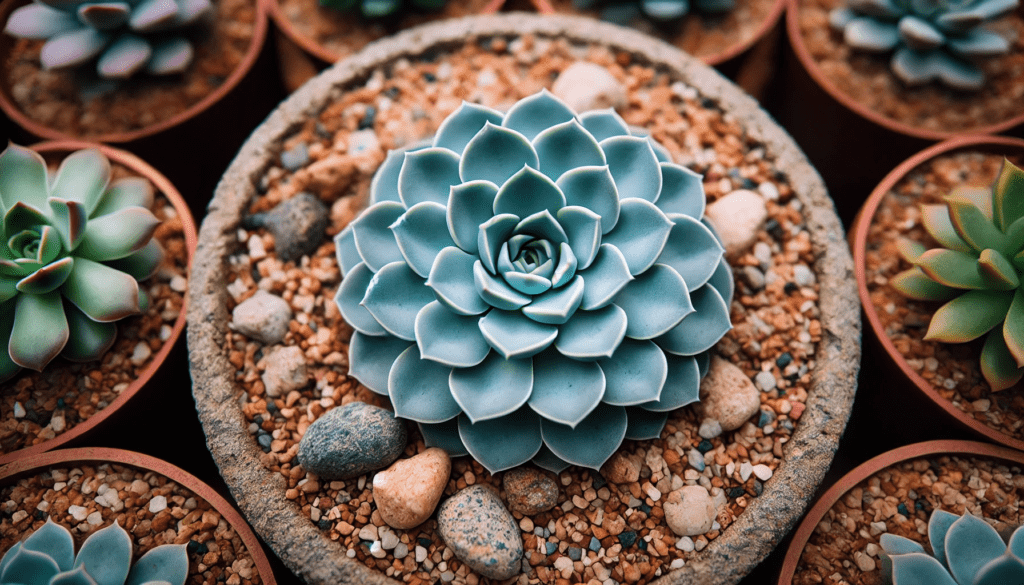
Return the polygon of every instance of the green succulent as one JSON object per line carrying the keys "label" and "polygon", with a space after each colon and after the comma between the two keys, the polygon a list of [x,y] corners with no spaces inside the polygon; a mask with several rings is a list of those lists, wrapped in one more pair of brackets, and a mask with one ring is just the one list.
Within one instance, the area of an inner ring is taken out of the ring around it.
{"label": "green succulent", "polygon": [[883,578],[893,585],[1015,585],[1024,583],[1024,530],[1018,527],[1006,543],[996,530],[983,520],[969,514],[960,516],[936,509],[930,517],[927,531],[933,554],[929,555],[919,543],[901,536],[883,533],[880,538],[880,544],[884,552],[881,558]]}
{"label": "green succulent", "polygon": [[126,78],[142,70],[155,75],[167,75],[183,72],[193,60],[194,48],[185,36],[166,32],[192,25],[211,13],[212,5],[209,0],[122,0],[118,1],[56,0],[38,0],[13,11],[4,31],[12,36],[47,41],[41,48],[40,61],[45,69],[79,66],[96,60],[97,73],[104,78]]}
{"label": "green succulent", "polygon": [[735,4],[735,0],[667,0],[573,0],[574,7],[580,10],[601,9],[601,19],[618,24],[627,25],[641,15],[652,21],[660,23],[671,23],[683,18],[693,9],[703,13],[715,14],[731,11]]}
{"label": "green succulent", "polygon": [[1015,385],[1024,375],[1024,257],[1024,171],[1005,160],[991,189],[961,189],[946,198],[946,205],[921,205],[922,225],[941,247],[927,250],[923,244],[905,239],[900,241],[901,255],[915,267],[897,274],[891,281],[893,287],[907,297],[920,300],[947,301],[932,317],[925,339],[953,343],[968,342],[987,334],[981,354],[980,362],[982,374],[995,392]]}
{"label": "green succulent", "polygon": [[983,29],[980,25],[1017,7],[1019,0],[848,0],[847,5],[833,10],[829,18],[831,27],[842,34],[846,43],[856,49],[877,53],[885,53],[895,50],[890,62],[891,71],[908,85],[919,85],[935,80],[955,89],[976,91],[984,85],[984,74],[974,61],[1008,53],[1011,43],[997,33]]}
{"label": "green succulent", "polygon": [[132,565],[132,541],[127,532],[116,523],[91,533],[75,555],[71,531],[48,518],[46,524],[23,541],[16,544],[0,558],[0,585],[183,585],[188,575],[188,558],[185,545],[163,545],[153,548]]}
{"label": "green succulent", "polygon": [[446,5],[446,0],[410,0],[406,3],[401,0],[319,0],[322,6],[346,12],[358,12],[365,18],[374,19],[387,17],[398,13],[404,10],[415,10],[433,12],[441,10]]}
{"label": "green succulent", "polygon": [[40,371],[59,354],[76,362],[97,359],[115,342],[117,320],[143,312],[149,301],[137,283],[156,272],[164,253],[152,236],[159,222],[149,209],[153,201],[153,187],[143,178],[126,178],[110,183],[110,162],[96,149],[79,150],[66,158],[52,178],[48,174],[44,159],[36,152],[11,144],[0,155],[0,314],[0,339],[7,339],[8,350],[0,353],[0,380],[13,376],[22,366]]}

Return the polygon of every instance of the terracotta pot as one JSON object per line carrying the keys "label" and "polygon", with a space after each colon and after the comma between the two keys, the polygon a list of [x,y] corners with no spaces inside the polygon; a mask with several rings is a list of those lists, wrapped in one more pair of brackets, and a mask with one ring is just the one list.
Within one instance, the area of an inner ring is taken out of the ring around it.
{"label": "terracotta pot", "polygon": [[[866,272],[866,248],[870,224],[884,196],[910,172],[924,163],[938,157],[955,151],[974,150],[997,153],[1002,152],[1024,153],[1024,140],[1000,137],[962,137],[943,142],[920,152],[902,163],[889,173],[871,194],[858,214],[850,233],[859,295],[866,319],[869,343],[880,349],[881,362],[892,371],[895,386],[911,389],[913,395],[910,399],[916,409],[922,402],[927,413],[937,413],[935,417],[921,416],[918,430],[933,437],[942,435],[944,423],[951,418],[964,427],[988,439],[1019,450],[1024,450],[1024,440],[1000,432],[985,425],[954,406],[950,401],[942,397],[930,383],[911,367],[886,333],[876,308],[869,295]],[[873,389],[866,389],[865,399],[877,399],[879,404],[875,410],[881,417],[907,411],[903,408],[893,407],[891,401],[898,399],[891,387],[886,389],[887,397],[875,396]],[[900,433],[900,425],[896,424],[893,429]],[[890,401],[889,406],[883,406],[883,401]]]}
{"label": "terracotta pot", "polygon": [[937,440],[907,445],[881,454],[859,465],[836,482],[823,493],[798,526],[787,549],[778,581],[778,585],[791,585],[795,576],[802,553],[815,529],[832,507],[849,491],[862,481],[887,467],[909,460],[924,457],[948,455],[960,455],[981,457],[1018,465],[1024,465],[1024,454],[1010,449],[980,442],[957,440]]}
{"label": "terracotta pot", "polygon": [[346,557],[343,547],[326,537],[294,503],[284,498],[280,475],[260,463],[264,454],[250,433],[237,398],[241,390],[224,346],[229,320],[226,270],[227,257],[237,251],[236,229],[258,193],[256,187],[283,148],[284,140],[348,89],[362,88],[371,71],[397,60],[440,51],[478,37],[526,35],[603,46],[626,54],[694,87],[701,94],[715,100],[742,126],[758,136],[787,175],[804,208],[817,262],[814,268],[823,292],[820,299],[822,329],[828,332],[817,347],[815,371],[806,409],[786,449],[786,458],[760,496],[752,499],[744,513],[698,555],[661,581],[671,583],[698,582],[735,583],[761,561],[795,522],[829,466],[852,403],[859,356],[859,325],[847,252],[840,236],[842,230],[818,176],[792,141],[751,98],[698,60],[640,33],[586,18],[515,13],[462,19],[418,27],[379,42],[321,74],[290,97],[254,132],[223,178],[202,228],[197,264],[190,284],[189,347],[197,406],[211,452],[239,505],[265,540],[293,571],[310,584],[385,583],[385,577]]}
{"label": "terracotta pot", "polygon": [[829,97],[847,110],[894,133],[929,141],[937,141],[964,134],[995,134],[1015,127],[1024,123],[1024,111],[997,123],[965,128],[937,130],[911,125],[902,120],[892,118],[870,109],[839,89],[822,70],[813,58],[803,39],[799,24],[801,0],[788,0],[788,10],[786,18],[786,27],[792,48],[801,65],[817,85],[827,93]]}
{"label": "terracotta pot", "polygon": [[186,471],[165,461],[144,454],[120,449],[87,447],[87,448],[63,449],[41,454],[32,454],[0,467],[0,485],[8,485],[24,477],[46,472],[55,467],[110,463],[129,466],[145,472],[153,472],[169,479],[186,488],[210,504],[239,536],[253,561],[263,585],[276,585],[276,580],[267,557],[259,541],[241,515],[227,500],[208,485]]}
{"label": "terracotta pot", "polygon": [[[31,118],[21,110],[12,97],[6,73],[0,81],[0,109],[13,121],[32,136],[50,140],[65,139],[88,140],[101,143],[128,143],[151,137],[173,128],[182,126],[210,109],[230,95],[248,74],[256,63],[266,40],[268,23],[263,3],[254,0],[256,10],[253,34],[243,57],[235,69],[217,88],[187,109],[160,121],[134,130],[82,136],[70,135],[61,130],[47,126]],[[28,4],[30,0],[3,0],[0,4],[0,23],[6,23],[11,13],[20,6]],[[17,39],[6,34],[0,33],[0,55],[11,55]],[[239,96],[238,103],[246,103],[243,99],[250,99]]]}
{"label": "terracotta pot", "polygon": [[[185,326],[187,310],[187,296],[183,302],[182,310],[173,325],[171,334],[138,377],[109,404],[72,428],[47,441],[0,455],[0,465],[40,454],[57,447],[76,444],[91,433],[118,417],[118,412],[139,395],[146,395],[150,398],[157,396],[161,390],[147,383],[161,368],[183,332]],[[191,269],[196,245],[196,224],[189,209],[179,192],[162,174],[145,162],[128,152],[107,146],[75,141],[56,141],[37,144],[32,148],[45,156],[58,155],[62,158],[72,152],[85,148],[98,148],[113,164],[123,166],[135,174],[146,178],[173,206],[181,220],[188,255],[187,266]]]}

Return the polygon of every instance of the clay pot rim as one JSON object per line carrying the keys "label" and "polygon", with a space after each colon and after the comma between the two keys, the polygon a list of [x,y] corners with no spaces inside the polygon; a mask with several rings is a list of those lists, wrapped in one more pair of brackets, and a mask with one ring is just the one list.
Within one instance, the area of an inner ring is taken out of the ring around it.
{"label": "clay pot rim", "polygon": [[[20,109],[11,97],[6,83],[0,83],[0,109],[13,121],[22,128],[33,135],[47,140],[86,140],[99,143],[127,143],[150,137],[185,123],[206,111],[235,89],[256,63],[265,42],[269,27],[267,15],[262,0],[254,0],[256,13],[252,37],[243,58],[223,83],[202,99],[179,113],[165,120],[133,130],[82,136],[71,135],[45,125],[31,118]],[[0,23],[5,23],[13,10],[26,0],[1,0],[0,5]],[[0,37],[5,37],[7,42],[12,38],[0,33]]]}
{"label": "clay pot rim", "polygon": [[[138,394],[161,367],[181,336],[187,320],[188,299],[186,295],[180,312],[173,325],[170,337],[163,343],[141,375],[104,408],[69,430],[49,440],[4,454],[0,454],[0,466],[25,458],[32,457],[79,439],[101,425]],[[68,153],[86,148],[97,148],[113,163],[122,165],[153,183],[157,190],[170,202],[181,219],[187,252],[186,268],[191,273],[197,242],[196,223],[183,197],[169,180],[147,163],[129,152],[112,147],[89,142],[64,140],[44,142],[33,145],[32,149],[44,155],[55,153]]]}
{"label": "clay pot rim", "polygon": [[859,298],[871,333],[879,342],[907,380],[935,404],[965,426],[991,440],[1024,452],[1024,441],[998,431],[969,416],[940,395],[933,386],[912,368],[887,334],[868,291],[865,258],[869,226],[884,196],[902,179],[910,172],[924,163],[939,156],[960,150],[975,149],[991,151],[1015,150],[1024,154],[1024,139],[993,136],[964,136],[942,142],[917,153],[903,162],[890,172],[872,192],[858,213],[851,230],[853,255]]}
{"label": "clay pot rim", "polygon": [[[328,63],[337,62],[339,56],[311,38],[301,33],[298,29],[285,15],[280,5],[280,0],[257,0],[266,3],[266,10],[276,27],[292,42],[321,61]],[[787,5],[788,0],[773,0],[772,8],[751,37],[728,47],[719,52],[697,58],[711,66],[717,66],[740,55],[764,38],[778,23]],[[548,0],[530,0],[538,14],[553,15],[557,13]],[[480,15],[496,14],[507,0],[491,0],[484,9],[480,11]]]}
{"label": "clay pot rim", "polygon": [[783,562],[783,566],[778,581],[778,585],[791,585],[801,555],[814,530],[825,515],[848,491],[867,478],[881,470],[906,460],[938,455],[970,455],[1004,460],[1024,466],[1024,453],[1004,447],[976,441],[956,440],[935,440],[903,446],[881,454],[859,465],[841,478],[822,494],[794,532]]}
{"label": "clay pot rim", "polygon": [[282,141],[323,108],[331,98],[367,78],[372,70],[398,59],[463,45],[467,38],[531,34],[542,37],[562,37],[573,43],[593,44],[635,55],[636,62],[650,64],[713,99],[743,124],[750,135],[764,142],[779,168],[787,169],[790,183],[804,204],[808,230],[818,258],[814,269],[822,288],[830,292],[819,299],[825,335],[816,350],[816,376],[800,424],[786,447],[786,457],[765,490],[723,534],[681,568],[662,578],[659,583],[681,583],[713,573],[719,583],[736,583],[769,553],[799,518],[833,458],[840,435],[851,410],[859,358],[859,317],[849,249],[837,235],[844,233],[820,177],[788,135],[758,105],[756,101],[712,69],[674,47],[633,30],[581,17],[511,13],[450,20],[414,28],[372,44],[309,81],[277,107],[244,145],[222,179],[201,230],[201,241],[190,287],[189,347],[197,408],[212,454],[241,508],[264,539],[289,568],[311,585],[345,582],[394,583],[345,556],[339,544],[328,540],[293,503],[273,494],[280,486],[280,477],[259,463],[263,453],[249,433],[237,401],[239,389],[221,343],[230,319],[223,268],[228,255],[238,248],[234,233],[266,169],[275,161]]}
{"label": "clay pot rim", "polygon": [[38,454],[27,455],[9,464],[0,466],[0,484],[8,483],[58,465],[74,465],[86,463],[112,463],[128,465],[144,471],[156,472],[187,488],[211,504],[241,538],[253,561],[264,585],[276,585],[276,580],[268,558],[255,534],[242,516],[231,503],[210,486],[190,473],[166,461],[142,453],[114,448],[93,447],[64,449]]}
{"label": "clay pot rim", "polygon": [[829,96],[859,116],[894,132],[928,141],[939,141],[963,135],[988,134],[996,134],[1024,123],[1024,113],[1012,117],[994,124],[957,130],[935,130],[918,127],[884,115],[869,108],[840,90],[824,73],[813,58],[803,39],[799,24],[799,8],[801,0],[787,0],[786,28],[791,47],[805,70],[818,86],[824,90]]}

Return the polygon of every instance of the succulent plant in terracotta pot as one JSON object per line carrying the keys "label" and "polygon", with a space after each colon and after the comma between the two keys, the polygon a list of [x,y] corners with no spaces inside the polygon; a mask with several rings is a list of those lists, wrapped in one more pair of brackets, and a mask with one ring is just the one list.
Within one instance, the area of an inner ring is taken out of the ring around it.
{"label": "succulent plant in terracotta pot", "polygon": [[[4,308],[0,331],[5,346],[0,358],[4,389],[0,393],[4,415],[0,437],[5,453],[0,463],[74,439],[99,424],[142,388],[166,357],[183,326],[174,311],[183,307],[183,289],[195,231],[186,205],[168,181],[138,159],[114,149],[83,143],[48,143],[31,150],[10,144],[0,155],[0,200],[3,210],[0,244],[0,297]],[[68,154],[59,165],[47,165],[55,153]]]}

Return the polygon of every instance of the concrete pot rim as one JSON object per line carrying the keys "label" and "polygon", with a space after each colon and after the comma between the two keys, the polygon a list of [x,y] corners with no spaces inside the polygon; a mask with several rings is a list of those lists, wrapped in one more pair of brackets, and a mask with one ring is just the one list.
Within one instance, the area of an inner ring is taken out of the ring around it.
{"label": "concrete pot rim", "polygon": [[241,539],[253,560],[264,585],[277,585],[269,560],[259,541],[241,514],[222,496],[215,489],[188,472],[166,461],[142,453],[114,448],[84,447],[85,448],[63,449],[24,457],[0,468],[0,483],[5,483],[62,465],[77,465],[85,463],[111,463],[127,465],[143,471],[152,471],[164,476],[187,488],[206,501],[222,516]]}
{"label": "concrete pot rim", "polygon": [[[20,109],[10,94],[10,88],[6,82],[0,85],[0,108],[9,118],[26,131],[37,137],[50,140],[88,140],[101,143],[129,143],[155,135],[186,123],[208,110],[234,90],[254,66],[263,48],[270,23],[262,0],[254,0],[255,20],[253,24],[253,34],[242,59],[220,86],[196,103],[168,119],[132,130],[121,131],[90,135],[70,135],[33,119]],[[12,10],[28,2],[25,0],[1,0],[0,5],[0,22],[5,24]],[[10,55],[15,39],[8,35],[0,34],[0,54]]]}
{"label": "concrete pot rim", "polygon": [[866,272],[866,250],[869,228],[884,197],[904,178],[915,169],[938,157],[958,151],[973,150],[992,152],[1015,152],[1024,154],[1024,140],[997,136],[974,136],[953,138],[932,146],[915,154],[900,164],[887,175],[872,192],[859,211],[851,228],[851,239],[858,292],[866,320],[866,330],[875,338],[885,351],[888,358],[901,372],[905,385],[915,388],[962,426],[990,440],[1024,452],[1024,440],[998,431],[984,424],[957,407],[939,393],[931,383],[924,378],[912,367],[890,338],[869,293]]}
{"label": "concrete pot rim", "polygon": [[[816,377],[797,431],[786,447],[787,457],[765,490],[721,537],[659,583],[709,582],[736,583],[770,552],[800,517],[829,466],[851,410],[860,355],[860,321],[851,261],[840,224],[822,181],[791,138],[748,95],[702,63],[675,48],[632,30],[578,17],[514,13],[466,18],[418,27],[376,43],[312,79],[278,107],[247,141],[220,183],[201,229],[199,251],[190,287],[189,342],[195,399],[211,452],[242,510],[265,540],[294,572],[311,584],[393,582],[344,557],[341,546],[323,536],[294,503],[283,499],[283,478],[264,469],[259,458],[262,452],[248,434],[237,400],[240,391],[233,383],[235,370],[222,349],[229,316],[226,307],[225,261],[238,246],[234,235],[244,208],[255,194],[262,175],[281,150],[282,140],[352,84],[362,82],[378,65],[462,44],[468,39],[484,36],[530,34],[604,46],[628,53],[689,84],[731,113],[754,139],[762,141],[785,170],[803,205],[816,256],[815,271],[824,293],[820,299],[824,335],[816,354]],[[324,558],[339,558],[339,563],[323,563]]]}
{"label": "concrete pot rim", "polygon": [[[78,441],[103,425],[146,388],[150,380],[159,370],[185,330],[187,310],[187,296],[181,310],[172,327],[171,335],[154,355],[149,365],[108,405],[69,430],[49,440],[17,450],[0,454],[0,466]],[[127,151],[104,145],[79,141],[64,140],[38,143],[30,147],[43,155],[60,153],[66,155],[78,150],[97,147],[112,163],[117,164],[150,181],[158,192],[164,196],[173,207],[181,220],[186,246],[186,268],[190,270],[194,260],[197,238],[196,223],[183,197],[174,185],[162,174],[146,162]]]}
{"label": "concrete pot rim", "polygon": [[788,547],[777,585],[791,585],[799,560],[806,545],[818,524],[829,510],[850,490],[862,481],[881,470],[901,462],[922,457],[941,455],[967,455],[998,459],[1024,466],[1024,454],[1004,447],[981,442],[961,440],[935,440],[903,446],[881,454],[859,465],[837,481],[821,496],[799,525]]}

